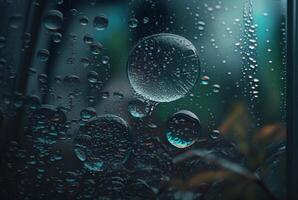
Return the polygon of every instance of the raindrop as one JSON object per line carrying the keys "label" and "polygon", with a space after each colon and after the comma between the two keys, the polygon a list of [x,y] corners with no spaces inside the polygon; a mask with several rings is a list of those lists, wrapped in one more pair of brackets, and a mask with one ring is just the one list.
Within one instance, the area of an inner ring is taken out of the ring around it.
{"label": "raindrop", "polygon": [[109,59],[111,59],[107,56],[103,56],[102,59],[102,63],[104,64],[108,64],[109,63]]}
{"label": "raindrop", "polygon": [[165,134],[167,139],[169,143],[178,148],[185,148],[190,146],[194,144],[198,139],[200,135],[201,126],[198,117],[193,113],[189,111],[183,110],[172,115],[167,122]]}
{"label": "raindrop", "polygon": [[39,74],[38,77],[39,82],[42,84],[47,84],[48,82],[48,76],[45,74]]}
{"label": "raindrop", "polygon": [[84,57],[80,59],[80,63],[81,63],[83,67],[88,67],[90,64],[90,60],[88,58]]}
{"label": "raindrop", "polygon": [[9,22],[9,26],[14,29],[18,29],[20,26],[23,19],[24,18],[20,15],[15,15],[11,17],[10,16]]}
{"label": "raindrop", "polygon": [[210,80],[210,77],[208,76],[203,76],[201,79],[201,84],[204,85],[208,85]]}
{"label": "raindrop", "polygon": [[93,24],[94,28],[98,30],[103,30],[107,28],[108,26],[108,22],[109,24],[108,18],[104,15],[99,15],[101,16],[96,16],[94,19]]}
{"label": "raindrop", "polygon": [[0,36],[0,48],[4,48],[5,47],[6,39],[4,36]]}
{"label": "raindrop", "polygon": [[38,59],[42,62],[45,62],[49,59],[50,53],[47,49],[42,49],[38,51],[37,55]]}
{"label": "raindrop", "polygon": [[89,34],[86,34],[83,39],[84,43],[87,44],[91,44],[92,43],[94,39],[92,38],[94,37]]}
{"label": "raindrop", "polygon": [[203,31],[205,28],[206,23],[202,21],[198,21],[198,30]]}
{"label": "raindrop", "polygon": [[157,102],[170,102],[183,97],[190,91],[197,81],[200,71],[199,60],[197,52],[192,43],[183,37],[176,35],[163,33],[150,36],[143,39],[134,47],[130,54],[128,61],[128,75],[130,83],[136,93],[147,99]]}
{"label": "raindrop", "polygon": [[82,111],[81,109],[80,116],[83,121],[84,120],[88,120],[96,116],[97,114],[96,110],[94,108],[90,107],[86,108],[85,107]]}
{"label": "raindrop", "polygon": [[52,39],[54,43],[60,43],[62,38],[62,34],[58,32],[56,32],[52,35]]}
{"label": "raindrop", "polygon": [[218,130],[213,130],[210,134],[210,138],[214,140],[217,140],[220,136],[220,131]]}
{"label": "raindrop", "polygon": [[126,161],[130,153],[130,142],[129,129],[127,123],[121,118],[117,116],[111,115],[102,115],[87,122],[84,126],[80,127],[79,132],[74,139],[74,151],[75,155],[80,159],[78,160],[84,161],[84,165],[88,170],[93,171],[99,171],[103,170],[105,165],[118,166]]}
{"label": "raindrop", "polygon": [[136,100],[129,102],[128,106],[128,110],[132,117],[137,118],[143,118],[147,116],[150,110],[150,108],[148,104],[144,101],[140,99]]}
{"label": "raindrop", "polygon": [[220,85],[216,84],[215,84],[211,87],[213,87],[213,92],[215,93],[219,93],[220,91]]}
{"label": "raindrop", "polygon": [[113,95],[114,99],[119,100],[123,100],[124,99],[124,95],[122,93],[118,92],[113,92]]}
{"label": "raindrop", "polygon": [[92,54],[97,55],[101,53],[99,52],[101,52],[103,48],[102,44],[98,42],[95,42],[90,45],[90,50]]}
{"label": "raindrop", "polygon": [[89,20],[87,16],[83,16],[80,20],[80,24],[84,26],[86,26],[88,24]]}
{"label": "raindrop", "polygon": [[90,84],[94,84],[98,82],[99,77],[98,73],[94,71],[90,71],[88,74],[88,81]]}
{"label": "raindrop", "polygon": [[56,10],[49,10],[46,15],[43,20],[43,21],[45,28],[51,31],[53,31],[57,30],[61,28],[63,23],[63,15],[60,11]]}
{"label": "raindrop", "polygon": [[148,17],[144,17],[143,19],[143,23],[146,24],[149,22],[149,18]]}
{"label": "raindrop", "polygon": [[138,20],[135,18],[131,18],[128,22],[129,27],[132,28],[136,28],[138,25]]}

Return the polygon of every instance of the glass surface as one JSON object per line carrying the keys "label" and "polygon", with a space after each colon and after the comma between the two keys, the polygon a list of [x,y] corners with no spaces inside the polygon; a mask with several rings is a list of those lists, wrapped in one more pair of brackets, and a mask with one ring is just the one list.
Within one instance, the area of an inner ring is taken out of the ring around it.
{"label": "glass surface", "polygon": [[94,0],[83,1],[75,0],[32,1],[26,0],[2,0],[0,4],[0,113],[1,126],[0,143],[1,150],[0,177],[0,199],[144,199],[207,200],[220,199],[285,199],[286,193],[286,34],[286,0],[132,0],[128,1]]}

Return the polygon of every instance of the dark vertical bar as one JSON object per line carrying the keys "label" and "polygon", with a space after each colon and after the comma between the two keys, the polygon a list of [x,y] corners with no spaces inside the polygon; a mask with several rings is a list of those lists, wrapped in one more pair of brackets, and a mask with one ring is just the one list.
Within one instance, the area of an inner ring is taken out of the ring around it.
{"label": "dark vertical bar", "polygon": [[287,95],[288,93],[287,114],[287,176],[287,192],[288,200],[297,200],[298,198],[298,142],[298,105],[298,83],[297,52],[297,38],[298,34],[297,29],[298,22],[297,17],[297,4],[296,0],[288,0],[287,3],[287,52],[288,61],[287,65],[288,77],[287,76],[288,84],[288,88]]}

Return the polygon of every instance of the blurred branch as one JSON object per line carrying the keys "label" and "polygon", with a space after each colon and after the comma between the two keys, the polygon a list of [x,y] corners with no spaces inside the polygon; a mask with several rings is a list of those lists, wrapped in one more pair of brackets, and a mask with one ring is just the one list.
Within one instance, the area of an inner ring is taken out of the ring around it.
{"label": "blurred branch", "polygon": [[209,172],[208,171],[206,175],[202,174],[195,175],[191,178],[189,183],[185,183],[184,181],[173,181],[162,188],[161,187],[160,191],[155,195],[158,196],[167,188],[172,184],[176,185],[180,185],[184,187],[188,185],[190,186],[194,186],[200,182],[200,180],[211,180],[216,178],[218,179],[227,177],[229,173],[232,175],[236,175],[254,183],[258,185],[265,192],[269,199],[276,200],[276,198],[263,182],[259,178],[259,177],[254,174],[244,167],[243,167],[238,164],[219,157],[213,154],[213,151],[205,150],[191,150],[187,152],[177,156],[173,159],[173,163],[176,164],[191,158],[194,157],[199,157],[205,161],[210,162],[225,170],[226,171]]}

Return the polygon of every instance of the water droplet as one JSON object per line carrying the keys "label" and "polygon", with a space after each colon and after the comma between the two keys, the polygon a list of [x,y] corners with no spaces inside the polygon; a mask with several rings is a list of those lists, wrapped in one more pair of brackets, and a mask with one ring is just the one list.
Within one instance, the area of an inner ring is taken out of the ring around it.
{"label": "water droplet", "polygon": [[210,134],[210,138],[214,140],[217,140],[220,136],[220,131],[218,130],[213,130]]}
{"label": "water droplet", "polygon": [[124,95],[122,93],[118,92],[113,92],[113,95],[114,99],[119,100],[123,100],[124,99]]}
{"label": "water droplet", "polygon": [[165,132],[167,139],[169,143],[178,148],[185,148],[190,146],[194,144],[198,139],[200,135],[201,126],[198,117],[193,113],[189,111],[183,110],[172,115],[167,122],[166,130]]}
{"label": "water droplet", "polygon": [[135,18],[131,18],[130,20],[129,18],[128,24],[130,28],[136,28],[138,25],[138,20]]}
{"label": "water droplet", "polygon": [[198,23],[198,30],[203,31],[205,28],[206,23],[202,21],[198,21],[197,25]]}
{"label": "water droplet", "polygon": [[86,159],[86,155],[84,151],[83,151],[79,148],[75,148],[74,151],[75,155],[77,156],[79,160],[84,162]]}
{"label": "water droplet", "polygon": [[48,82],[48,76],[45,74],[39,74],[38,77],[39,82],[42,84],[47,84]]}
{"label": "water droplet", "polygon": [[6,39],[4,36],[0,36],[0,48],[4,48],[5,47]]}
{"label": "water droplet", "polygon": [[90,71],[88,74],[88,81],[90,84],[94,84],[98,82],[99,77],[97,72],[93,71]]}
{"label": "water droplet", "polygon": [[208,85],[209,83],[210,77],[208,76],[203,76],[201,79],[201,84],[204,85]]}
{"label": "water droplet", "polygon": [[[120,166],[118,165],[126,161],[130,153],[130,149],[131,145],[128,126],[126,122],[121,118],[117,116],[111,115],[104,115],[93,119],[86,123],[84,126],[80,127],[79,132],[74,139],[74,151],[77,157],[82,161],[84,161],[84,165],[88,170],[93,171],[99,171],[103,170],[104,165]],[[81,155],[85,155],[82,159]]]}
{"label": "water droplet", "polygon": [[100,54],[103,48],[102,44],[98,42],[95,42],[90,45],[90,50],[92,54],[96,55]]}
{"label": "water droplet", "polygon": [[63,23],[63,15],[60,11],[56,10],[49,10],[46,15],[43,20],[43,21],[45,28],[51,31],[53,31],[57,30],[61,28]]}
{"label": "water droplet", "polygon": [[15,15],[11,17],[10,16],[9,22],[9,26],[14,29],[18,29],[22,23],[23,17],[20,15]]}
{"label": "water droplet", "polygon": [[102,59],[102,63],[104,64],[108,64],[110,59],[109,56],[103,56]]}
{"label": "water droplet", "polygon": [[143,118],[147,116],[150,110],[150,108],[148,104],[144,101],[140,99],[136,100],[129,102],[128,106],[128,110],[132,117],[137,118]]}
{"label": "water droplet", "polygon": [[215,84],[211,87],[213,87],[213,92],[215,93],[219,93],[220,91],[220,85],[216,84]]}
{"label": "water droplet", "polygon": [[200,72],[199,59],[195,48],[192,43],[183,37],[176,35],[163,33],[163,34],[152,35],[141,40],[133,49],[129,56],[128,63],[128,75],[130,83],[136,93],[147,99],[157,102],[170,102],[183,97],[190,91],[197,81]]}
{"label": "water droplet", "polygon": [[82,110],[81,109],[80,116],[82,120],[88,120],[96,116],[97,114],[96,110],[94,108],[90,107],[89,107],[87,108],[86,108]]}
{"label": "water droplet", "polygon": [[94,40],[92,35],[88,34],[86,34],[83,39],[84,43],[87,44],[91,44],[93,41]]}
{"label": "water droplet", "polygon": [[40,61],[45,62],[49,59],[50,53],[47,49],[42,49],[38,51],[37,56]]}
{"label": "water droplet", "polygon": [[84,57],[80,59],[80,63],[81,63],[83,67],[88,67],[90,64],[90,60],[87,58]]}
{"label": "water droplet", "polygon": [[83,16],[80,20],[80,24],[84,26],[86,26],[88,24],[89,20],[87,16]]}
{"label": "water droplet", "polygon": [[96,16],[94,19],[93,24],[94,28],[98,30],[103,30],[107,28],[108,26],[108,22],[109,24],[108,18],[104,15],[99,15],[101,16]]}
{"label": "water droplet", "polygon": [[149,18],[148,17],[144,17],[143,20],[144,25],[145,24],[149,23]]}
{"label": "water droplet", "polygon": [[52,35],[52,39],[54,43],[60,43],[62,38],[62,34],[58,32],[56,32]]}

